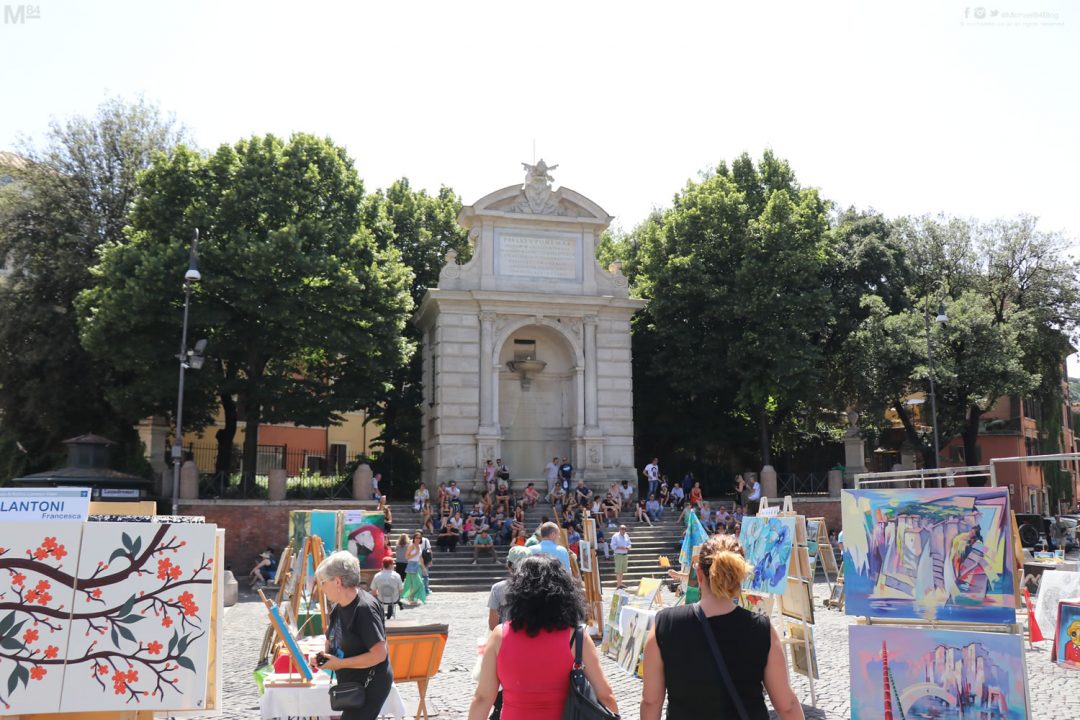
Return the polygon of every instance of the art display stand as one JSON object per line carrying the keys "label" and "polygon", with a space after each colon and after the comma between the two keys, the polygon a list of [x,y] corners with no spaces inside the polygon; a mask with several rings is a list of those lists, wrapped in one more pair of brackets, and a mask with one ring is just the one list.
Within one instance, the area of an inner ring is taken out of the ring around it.
{"label": "art display stand", "polygon": [[[290,600],[290,621],[299,624],[301,602],[306,594],[306,605],[309,609],[315,603],[322,623],[322,628],[326,628],[327,609],[325,596],[314,576],[314,571],[321,563],[325,556],[322,538],[315,536],[310,536],[305,539],[304,547],[298,558],[296,581],[293,585],[295,589]],[[298,633],[303,633],[303,626],[298,626]],[[311,573],[309,585],[309,568]],[[309,612],[308,619],[312,617]]]}
{"label": "art display stand", "polygon": [[261,589],[256,591],[265,606],[270,617],[270,631],[276,635],[284,651],[290,654],[291,659],[289,672],[287,678],[276,679],[274,684],[284,686],[309,686],[313,684],[313,680],[307,677],[294,677],[294,671],[300,672],[300,666],[304,661],[293,649],[296,645],[295,639],[288,636],[289,630],[281,620],[278,608],[265,595]]}
{"label": "art display stand", "polygon": [[602,636],[604,629],[604,618],[603,597],[599,569],[599,559],[596,552],[597,538],[596,521],[587,509],[584,513],[583,528],[583,542],[581,546],[581,561],[579,570],[583,584],[587,606],[598,633]]}
{"label": "art display stand", "polygon": [[839,567],[835,583],[831,586],[830,597],[824,601],[825,607],[843,612],[844,603],[844,568],[842,563]]}
{"label": "art display stand", "polygon": [[[276,607],[281,607],[287,596],[287,590],[290,586],[292,574],[292,562],[294,555],[294,548],[290,542],[281,554],[274,581],[278,588],[274,603]],[[258,658],[258,664],[265,662],[268,658],[273,646],[274,629],[271,623],[266,630]]]}
{"label": "art display stand", "polygon": [[[777,617],[782,631],[782,642],[785,648],[791,668],[807,677],[810,693],[810,705],[816,708],[816,694],[815,681],[817,674],[816,652],[813,642],[813,579],[807,542],[806,519],[794,511],[791,497],[787,495],[776,517],[795,517],[795,539],[788,569],[787,585],[784,593],[774,605],[780,610]],[[762,506],[767,508],[766,499],[762,497]],[[801,655],[805,662],[801,663],[796,659]]]}
{"label": "art display stand", "polygon": [[833,587],[839,575],[839,571],[834,550],[829,539],[828,530],[823,517],[816,518],[806,518],[808,528],[813,523],[817,528],[816,537],[807,539],[812,540],[817,543],[817,553],[811,557],[817,559],[817,564],[821,566],[831,593]]}
{"label": "art display stand", "polygon": [[[855,491],[874,489],[905,491],[937,490],[932,483],[936,481],[939,488],[953,487],[956,476],[967,474],[976,477],[984,476],[982,466],[969,468],[948,468],[948,472],[931,470],[883,473],[869,473],[857,475],[855,479]],[[926,630],[944,630],[992,633],[1015,636],[1021,639],[1020,648],[1024,637],[1023,629],[1018,622],[1006,623],[983,623],[870,616],[861,614],[856,621],[859,625],[876,626],[887,628],[909,628],[913,631]],[[1018,533],[1014,514],[1010,512],[1011,533],[1013,540],[1013,565],[1019,565],[1019,575],[1014,571],[1014,578],[1022,577],[1023,565]],[[840,566],[837,581],[840,591],[838,600],[828,603],[842,610],[844,606],[843,566]],[[1021,652],[1018,661],[1023,674],[1025,698],[1030,697],[1025,653]],[[989,487],[997,487],[995,474],[989,473]],[[1016,582],[1016,606],[1020,608],[1019,582]],[[899,703],[899,689],[894,687],[891,691]],[[1030,708],[1025,704],[1025,716],[1030,719]],[[855,682],[854,668],[852,668],[852,682]],[[850,533],[847,541],[853,541]],[[836,596],[835,591],[829,600]],[[956,488],[960,491],[967,488]]]}

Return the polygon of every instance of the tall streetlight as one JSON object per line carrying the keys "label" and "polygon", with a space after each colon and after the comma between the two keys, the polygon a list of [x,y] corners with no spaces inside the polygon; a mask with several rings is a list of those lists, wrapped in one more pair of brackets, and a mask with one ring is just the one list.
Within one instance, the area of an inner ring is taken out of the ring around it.
{"label": "tall streetlight", "polygon": [[205,339],[199,340],[193,349],[187,349],[187,335],[190,300],[193,285],[201,280],[201,274],[198,269],[197,245],[200,233],[196,228],[189,254],[189,266],[184,277],[184,290],[185,296],[181,342],[178,356],[179,364],[179,376],[175,434],[172,449],[173,473],[172,502],[172,515],[178,515],[178,505],[180,482],[180,473],[182,461],[182,431],[185,372],[189,367],[197,370],[203,366],[205,359],[204,353],[207,343]]}
{"label": "tall streetlight", "polygon": [[[934,450],[933,465],[934,469],[938,469],[940,454],[938,425],[936,414],[936,396],[934,384],[930,317],[929,313],[930,305],[930,297],[928,296],[924,304],[925,310],[925,326],[927,347],[928,371],[933,431],[933,444]],[[949,321],[942,301],[935,319],[939,324]]]}

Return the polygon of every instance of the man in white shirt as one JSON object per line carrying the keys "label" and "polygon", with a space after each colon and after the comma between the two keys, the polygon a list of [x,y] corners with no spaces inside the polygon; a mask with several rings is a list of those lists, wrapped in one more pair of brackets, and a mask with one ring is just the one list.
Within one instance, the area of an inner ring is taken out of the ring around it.
{"label": "man in white shirt", "polygon": [[748,500],[748,505],[747,514],[757,515],[762,491],[760,481],[755,477]]}
{"label": "man in white shirt", "polygon": [[625,525],[620,525],[618,532],[610,538],[609,544],[614,557],[614,568],[616,576],[616,589],[624,587],[623,582],[623,578],[628,566],[628,555],[632,545],[630,537],[627,533]]}
{"label": "man in white shirt", "polygon": [[558,457],[553,457],[551,461],[546,465],[545,470],[548,491],[546,498],[551,499],[557,482],[559,469]]}
{"label": "man in white shirt", "polygon": [[623,480],[621,485],[618,490],[621,509],[625,510],[630,508],[633,503],[633,499],[634,491],[627,480]]}
{"label": "man in white shirt", "polygon": [[657,494],[659,483],[659,475],[658,458],[654,457],[651,462],[644,467],[643,474],[648,482],[648,490],[645,497]]}

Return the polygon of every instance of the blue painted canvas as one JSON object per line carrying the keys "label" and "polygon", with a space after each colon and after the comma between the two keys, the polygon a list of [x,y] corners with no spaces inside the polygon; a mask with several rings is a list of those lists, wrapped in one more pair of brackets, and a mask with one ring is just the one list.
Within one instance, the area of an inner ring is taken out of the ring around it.
{"label": "blue painted canvas", "polygon": [[743,520],[739,540],[744,550],[747,561],[754,567],[753,573],[743,582],[743,590],[756,594],[783,594],[786,589],[786,583],[795,535],[796,517],[748,517]]}
{"label": "blue painted canvas", "polygon": [[845,610],[848,614],[887,618],[905,618],[954,622],[1015,623],[1014,563],[1008,492],[1003,488],[957,488],[855,490],[843,492],[841,506],[844,535]]}

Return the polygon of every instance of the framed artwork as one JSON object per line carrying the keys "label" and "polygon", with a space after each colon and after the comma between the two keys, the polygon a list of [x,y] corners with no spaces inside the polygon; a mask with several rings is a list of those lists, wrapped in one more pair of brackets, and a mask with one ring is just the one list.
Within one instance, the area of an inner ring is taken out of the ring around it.
{"label": "framed artwork", "polygon": [[305,538],[311,535],[311,511],[306,511],[294,510],[289,512],[289,541],[295,551],[303,548]]}
{"label": "framed artwork", "polygon": [[1054,662],[1065,667],[1076,669],[1080,669],[1080,599],[1072,601],[1060,601],[1058,608],[1058,614],[1052,649],[1052,657]]}
{"label": "framed artwork", "polygon": [[628,600],[628,595],[621,591],[617,591],[612,596],[606,621],[604,625],[601,647],[601,652],[610,657],[616,657],[616,651],[613,651],[613,647],[617,648],[621,638],[619,630],[619,616],[622,608]]}
{"label": "framed artwork", "polygon": [[752,574],[743,582],[743,589],[754,594],[780,594],[784,592],[794,544],[796,517],[748,517],[743,520],[739,541],[743,548],[747,560],[754,568]]}
{"label": "framed artwork", "polygon": [[783,615],[787,617],[809,623],[814,623],[814,616],[812,588],[810,583],[796,578],[788,577],[785,593],[780,596],[780,608]]}
{"label": "framed artwork", "polygon": [[1015,577],[1008,491],[1003,488],[933,488],[927,489],[844,490],[841,503],[844,537],[844,567],[847,614],[886,618],[909,618],[952,622],[1015,623]]}
{"label": "framed artwork", "polygon": [[[342,530],[339,546],[357,557],[363,569],[380,569],[383,555],[382,551],[386,541],[384,529],[385,525],[385,517],[381,512],[345,511],[343,515]],[[317,518],[313,517],[313,523]]]}
{"label": "framed artwork", "polygon": [[797,673],[819,679],[818,667],[816,660],[816,648],[814,643],[812,626],[799,623],[788,623],[787,628],[789,639],[788,645],[791,652],[792,670]]}
{"label": "framed artwork", "polygon": [[1059,601],[1080,598],[1080,572],[1068,572],[1057,570],[1049,570],[1042,573],[1038,594],[1035,600],[1035,618],[1043,634],[1049,637],[1056,625],[1058,615],[1057,610]]}
{"label": "framed artwork", "polygon": [[921,628],[854,625],[849,628],[849,664],[852,720],[880,720],[884,717],[919,717],[994,718],[998,720],[1028,720],[1028,699],[1022,635]]}
{"label": "framed artwork", "polygon": [[[94,612],[88,607],[98,587],[88,585],[76,592],[76,584],[80,579],[76,564],[84,525],[76,522],[44,523],[43,522],[0,522],[0,596],[6,609],[0,611],[0,643],[3,649],[0,659],[0,701],[3,715],[58,712],[60,707],[71,626],[77,625],[80,636],[85,626],[82,621],[70,617],[74,609],[78,618]],[[98,573],[98,580],[111,577],[109,573]]]}
{"label": "framed artwork", "polygon": [[820,547],[818,555],[822,568],[828,573],[834,575],[838,572],[838,566],[832,545],[825,545]]}
{"label": "framed artwork", "polygon": [[579,540],[579,549],[580,569],[582,574],[584,574],[592,572],[592,550],[591,543],[587,540]]}
{"label": "framed artwork", "polygon": [[772,596],[766,595],[758,595],[742,591],[738,604],[742,607],[753,612],[767,616],[771,614],[771,602]]}
{"label": "framed artwork", "polygon": [[207,691],[216,533],[216,526],[207,524],[116,523],[88,523],[84,528],[78,566],[75,598],[65,676],[60,712],[87,712],[137,708],[143,710],[203,710]]}

